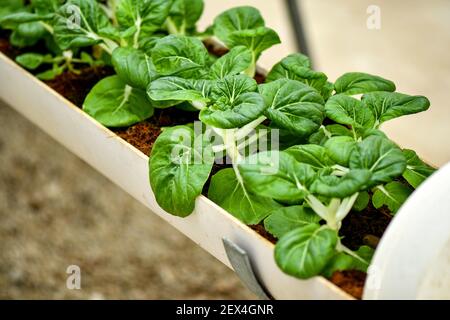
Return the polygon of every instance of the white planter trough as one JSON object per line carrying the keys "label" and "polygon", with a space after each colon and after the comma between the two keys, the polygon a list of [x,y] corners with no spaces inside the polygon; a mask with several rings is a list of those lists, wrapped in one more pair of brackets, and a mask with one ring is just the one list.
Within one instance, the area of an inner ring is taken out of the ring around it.
{"label": "white planter trough", "polygon": [[[256,276],[267,291],[276,299],[352,299],[352,297],[324,278],[318,277],[307,280],[300,280],[284,274],[276,265],[273,256],[274,245],[205,197],[197,197],[195,212],[186,218],[178,218],[167,213],[158,206],[148,182],[148,157],[126,142],[16,64],[0,52],[0,98],[74,153],[180,231],[227,266],[232,267],[224,247],[223,238],[228,239],[247,253]],[[443,254],[446,247],[446,264],[442,264],[439,270],[449,270],[449,257],[450,201],[448,197],[450,193],[450,167],[446,166],[414,193],[390,225],[377,251],[374,262],[380,268],[372,268],[367,281],[371,285],[365,291],[365,298],[417,298],[421,287],[430,294],[430,283],[423,283],[430,261]],[[413,253],[415,263],[419,264],[421,268],[410,267],[416,271],[411,273],[413,281],[405,283],[404,277],[396,278],[405,267],[404,259],[411,259]],[[422,220],[429,221],[429,229],[423,230],[420,234],[423,239],[410,237],[417,226],[424,223]],[[449,289],[447,272],[447,286],[442,291],[448,295]],[[428,277],[428,282],[435,283],[436,279]],[[436,188],[440,188],[441,193],[432,193]],[[407,246],[400,237],[407,237]],[[435,238],[436,247],[427,251],[433,244]],[[433,210],[426,209],[428,205],[433,205]]]}

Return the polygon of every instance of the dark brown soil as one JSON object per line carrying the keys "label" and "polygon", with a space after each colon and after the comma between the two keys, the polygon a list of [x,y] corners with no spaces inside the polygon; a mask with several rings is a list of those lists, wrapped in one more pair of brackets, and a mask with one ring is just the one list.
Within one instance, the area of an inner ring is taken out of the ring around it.
{"label": "dark brown soil", "polygon": [[183,111],[177,108],[173,108],[161,109],[156,109],[154,114],[148,121],[160,127],[166,127],[185,124],[198,120],[198,112]]}
{"label": "dark brown soil", "polygon": [[264,83],[265,81],[265,75],[263,75],[260,73],[256,72],[254,79],[255,79],[258,84]]}
{"label": "dark brown soil", "polygon": [[161,128],[190,123],[198,119],[198,112],[191,112],[185,111],[175,108],[170,108],[166,109],[156,109],[154,115],[149,119],[126,128],[111,129],[120,137],[147,155],[150,155],[153,144],[161,132]]}
{"label": "dark brown soil", "polygon": [[65,72],[58,76],[54,79],[49,81],[44,81],[47,85],[59,93],[77,106],[81,107],[85,98],[94,85],[104,78],[113,74],[113,69],[109,67],[89,67],[82,69],[80,74],[75,74],[71,72]]}
{"label": "dark brown soil", "polygon": [[145,154],[149,155],[152,147],[156,139],[161,131],[159,127],[149,122],[145,121],[132,126],[126,129],[121,129],[116,131],[116,134],[129,143],[138,149]]}
{"label": "dark brown soil", "polygon": [[203,41],[203,42],[208,52],[218,57],[220,57],[226,54],[229,50],[226,48],[212,41],[207,40]]}
{"label": "dark brown soil", "polygon": [[262,224],[258,224],[256,225],[249,225],[249,227],[265,238],[271,242],[271,243],[276,244],[277,240],[275,237],[274,237],[268,232],[266,230]]}
{"label": "dark brown soil", "polygon": [[14,60],[16,56],[20,54],[20,51],[12,47],[9,42],[6,38],[0,37],[0,52],[4,53],[5,55]]}
{"label": "dark brown soil", "polygon": [[365,244],[370,245],[374,243],[373,239],[381,238],[392,218],[392,216],[386,208],[375,209],[370,202],[368,206],[363,212],[351,211],[344,220],[340,231],[340,235],[343,236],[342,243],[353,250],[357,250],[361,245]]}
{"label": "dark brown soil", "polygon": [[338,271],[334,273],[330,279],[333,283],[349,294],[358,299],[362,298],[364,284],[366,277],[366,273],[360,271],[352,270],[348,270],[346,271]]}

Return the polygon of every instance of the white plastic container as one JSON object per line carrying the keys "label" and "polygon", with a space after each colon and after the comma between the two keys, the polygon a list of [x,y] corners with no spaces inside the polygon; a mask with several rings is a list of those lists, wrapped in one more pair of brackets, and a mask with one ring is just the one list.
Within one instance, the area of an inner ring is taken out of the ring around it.
{"label": "white plastic container", "polygon": [[404,204],[385,232],[378,246],[368,273],[363,298],[368,299],[450,299],[450,162],[435,173],[422,184]]}

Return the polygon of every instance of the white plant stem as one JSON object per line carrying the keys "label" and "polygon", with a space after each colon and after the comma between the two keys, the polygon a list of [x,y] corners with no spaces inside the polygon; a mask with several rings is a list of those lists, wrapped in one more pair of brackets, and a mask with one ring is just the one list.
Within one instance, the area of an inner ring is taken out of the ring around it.
{"label": "white plant stem", "polygon": [[245,137],[249,134],[259,125],[267,119],[265,116],[261,116],[256,119],[240,128],[241,129],[237,129],[237,131],[235,135],[237,141],[244,138]]}
{"label": "white plant stem", "polygon": [[358,196],[358,192],[352,195],[352,196],[342,199],[333,198],[327,206],[322,203],[318,198],[313,195],[309,194],[306,198],[306,200],[315,213],[319,215],[323,219],[324,219],[329,227],[337,231],[340,229],[343,220],[347,215],[350,211],[352,207]]}
{"label": "white plant stem", "polygon": [[53,35],[54,31],[53,27],[45,22],[41,21],[38,22],[49,32],[49,33]]}
{"label": "white plant stem", "polygon": [[249,138],[244,141],[237,146],[238,150],[241,150],[255,142],[259,139],[267,135],[267,131],[265,130],[257,133],[256,133]]}
{"label": "white plant stem", "polygon": [[341,240],[339,239],[337,244],[336,246],[336,250],[340,252],[343,252],[360,261],[364,263],[365,264],[369,264],[369,262],[360,257],[360,256],[351,250],[341,243]]}
{"label": "white plant stem", "polygon": [[198,100],[194,100],[189,103],[195,108],[200,111],[205,108],[207,107],[207,103],[204,101]]}
{"label": "white plant stem", "polygon": [[256,56],[255,58],[254,53],[252,53],[252,61],[250,65],[244,72],[244,74],[248,75],[249,77],[254,78],[256,71]]}
{"label": "white plant stem", "polygon": [[329,132],[323,124],[322,126],[321,124],[320,129],[322,129],[324,133],[327,138],[331,138],[332,136],[331,132]]}
{"label": "white plant stem", "polygon": [[359,193],[356,193],[351,196],[343,199],[341,202],[341,204],[336,213],[336,219],[341,222],[347,215],[350,211],[354,204],[357,198]]}
{"label": "white plant stem", "polygon": [[336,164],[331,167],[335,170],[331,173],[334,175],[339,176],[343,176],[347,174],[350,170],[347,168],[343,166],[339,165]]}
{"label": "white plant stem", "polygon": [[108,54],[112,55],[112,53],[118,46],[119,45],[115,42],[109,39],[105,38],[99,38],[104,41],[100,45],[100,47],[105,50]]}

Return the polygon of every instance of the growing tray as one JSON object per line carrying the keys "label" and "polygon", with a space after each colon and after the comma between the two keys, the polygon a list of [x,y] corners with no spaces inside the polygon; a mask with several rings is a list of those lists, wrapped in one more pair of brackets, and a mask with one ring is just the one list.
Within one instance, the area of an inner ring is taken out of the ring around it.
{"label": "growing tray", "polygon": [[143,204],[153,212],[161,217],[227,266],[232,268],[223,244],[224,238],[237,245],[247,253],[256,276],[267,291],[276,299],[353,299],[349,295],[323,277],[317,277],[307,280],[300,280],[284,274],[276,265],[273,256],[274,245],[204,196],[198,196],[194,213],[185,218],[175,217],[165,212],[158,206],[148,181],[148,157],[85,113],[0,52],[0,98],[52,137]]}

